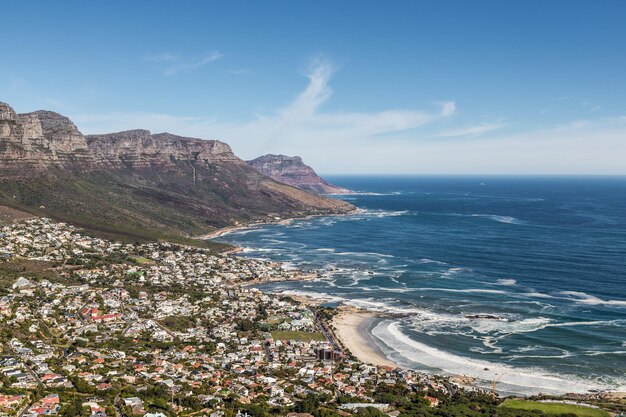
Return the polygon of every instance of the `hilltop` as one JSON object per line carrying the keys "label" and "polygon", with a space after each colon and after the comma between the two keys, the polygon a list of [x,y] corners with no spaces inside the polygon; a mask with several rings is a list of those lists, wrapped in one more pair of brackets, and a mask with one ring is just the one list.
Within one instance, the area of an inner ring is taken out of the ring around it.
{"label": "hilltop", "polygon": [[305,191],[317,194],[342,194],[351,193],[347,189],[330,184],[322,178],[309,166],[305,164],[299,156],[292,157],[281,155],[268,154],[249,161],[247,163],[259,172],[272,178],[277,181],[291,185]]}

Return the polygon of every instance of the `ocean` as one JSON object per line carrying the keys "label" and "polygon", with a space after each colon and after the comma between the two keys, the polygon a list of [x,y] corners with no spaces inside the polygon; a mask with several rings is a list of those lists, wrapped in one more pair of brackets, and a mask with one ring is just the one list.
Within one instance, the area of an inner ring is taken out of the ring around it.
{"label": "ocean", "polygon": [[379,311],[400,313],[403,317],[375,320],[367,331],[384,354],[397,363],[413,369],[442,374],[461,374],[475,377],[479,386],[487,387],[495,380],[499,391],[518,394],[580,392],[597,389],[626,390],[626,177],[337,176],[326,179],[356,192],[350,195],[335,196],[358,206],[358,212],[345,216],[328,216],[294,221],[285,225],[267,225],[226,234],[218,239],[246,249],[239,255],[283,261],[287,267],[321,271],[324,277],[318,281],[273,283],[261,286],[265,291],[321,297],[329,303],[342,303]]}

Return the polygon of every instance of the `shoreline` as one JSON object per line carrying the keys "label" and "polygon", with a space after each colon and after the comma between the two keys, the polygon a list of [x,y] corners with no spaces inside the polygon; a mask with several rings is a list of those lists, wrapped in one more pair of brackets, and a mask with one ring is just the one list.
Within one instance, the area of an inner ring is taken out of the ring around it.
{"label": "shoreline", "polygon": [[193,236],[194,239],[203,240],[210,240],[233,232],[271,225],[287,225],[294,221],[311,219],[312,218],[330,216],[335,216],[339,217],[352,215],[358,213],[360,209],[357,207],[349,211],[341,213],[329,213],[311,214],[286,218],[279,218],[274,220],[256,221],[245,224],[232,226],[227,226],[206,234],[195,236]]}
{"label": "shoreline", "polygon": [[[328,323],[335,337],[346,350],[360,362],[387,369],[411,370],[412,369],[395,362],[384,353],[375,341],[369,330],[375,320],[389,317],[384,313],[354,307],[343,304],[338,307],[339,313]],[[210,234],[212,238],[236,231],[278,224],[288,224],[294,221],[327,216],[346,216],[358,213],[358,209],[348,213],[334,214],[313,215],[263,223],[257,223],[241,226],[232,226],[218,230]],[[484,390],[489,388],[485,381],[477,376],[453,373],[449,373],[436,372],[431,375],[442,378],[463,388]],[[586,392],[580,392],[572,391],[569,395],[564,392],[550,394],[556,397],[569,398],[573,395],[579,398],[586,399],[601,397],[609,397],[624,398],[624,393],[618,390],[601,390],[594,393],[591,389]],[[320,278],[319,271],[305,271],[299,270],[297,274],[289,279],[278,279],[272,280],[262,279],[246,283],[245,286],[255,286],[278,282],[289,282],[314,280]],[[316,306],[328,301],[312,296],[304,295],[288,295],[299,303],[310,306]],[[235,254],[245,249],[237,247],[233,250],[226,252],[226,254]],[[529,396],[533,393],[521,394],[515,395]],[[272,291],[264,291],[260,291],[272,293]],[[478,384],[479,378],[482,383]]]}
{"label": "shoreline", "polygon": [[331,324],[335,335],[346,349],[361,362],[377,366],[394,369],[403,367],[389,359],[380,349],[369,334],[367,329],[379,316],[373,312],[347,307],[340,307],[340,312],[332,319]]}
{"label": "shoreline", "polygon": [[[353,356],[361,362],[387,369],[410,370],[414,369],[395,362],[385,354],[377,344],[374,337],[370,331],[370,327],[375,320],[388,318],[385,314],[355,307],[343,305],[337,308],[339,311],[330,322],[332,331],[343,347]],[[618,390],[589,390],[585,392],[576,391],[556,393],[542,392],[514,393],[496,388],[499,394],[505,396],[529,397],[546,395],[553,398],[568,399],[572,398],[583,401],[591,401],[600,398],[611,400],[621,400],[626,399],[626,392]],[[484,391],[490,391],[488,380],[468,374],[417,371],[441,378],[462,388],[472,390],[476,389]],[[538,388],[532,385],[527,388]]]}
{"label": "shoreline", "polygon": [[[374,336],[369,332],[374,321],[392,317],[399,317],[395,314],[373,311],[352,306],[341,303],[336,308],[338,312],[328,323],[331,333],[346,353],[352,356],[360,362],[388,370],[401,370],[415,371],[413,368],[395,362],[384,353],[375,341]],[[547,395],[554,398],[575,399],[586,401],[601,399],[626,399],[626,393],[618,389],[590,389],[586,391],[564,391],[560,393],[544,391],[523,393],[518,391],[514,393],[496,388],[500,395],[508,396],[527,397],[538,395]],[[454,384],[464,389],[489,391],[489,380],[468,374],[441,372],[416,371],[422,373],[429,374]],[[278,282],[295,282],[313,280],[319,278],[315,272],[307,273],[302,271],[291,279],[261,280],[247,283],[243,286],[249,287]],[[316,307],[330,301],[326,299],[309,295],[297,294],[285,294],[296,302],[309,307]],[[270,291],[257,289],[263,292],[276,295],[281,294]],[[535,386],[528,386],[528,388],[538,388]]]}

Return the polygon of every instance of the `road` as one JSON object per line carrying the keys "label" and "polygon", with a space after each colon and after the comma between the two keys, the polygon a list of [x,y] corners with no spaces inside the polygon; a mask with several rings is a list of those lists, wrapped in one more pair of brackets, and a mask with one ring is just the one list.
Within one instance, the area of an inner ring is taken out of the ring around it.
{"label": "road", "polygon": [[345,353],[343,348],[338,342],[332,331],[328,327],[325,320],[311,307],[311,311],[313,312],[316,322],[322,333],[330,344],[332,345],[335,350]]}

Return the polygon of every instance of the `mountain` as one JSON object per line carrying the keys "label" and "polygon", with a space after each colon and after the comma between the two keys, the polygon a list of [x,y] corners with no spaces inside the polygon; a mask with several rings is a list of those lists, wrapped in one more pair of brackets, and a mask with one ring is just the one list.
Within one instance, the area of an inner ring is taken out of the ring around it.
{"label": "mountain", "polygon": [[167,133],[152,134],[146,129],[99,135],[83,135],[68,117],[47,110],[18,115],[6,103],[0,103],[0,205],[36,215],[49,217],[75,224],[101,233],[138,239],[165,239],[185,241],[191,236],[209,233],[221,227],[316,214],[346,213],[354,208],[348,203],[311,194],[276,181],[258,172],[236,156],[228,145],[219,141],[182,137]]}
{"label": "mountain", "polygon": [[277,181],[291,185],[305,191],[317,194],[342,194],[349,193],[349,190],[330,184],[315,173],[311,167],[303,163],[302,159],[298,156],[291,157],[283,155],[278,155],[268,154],[246,162],[259,172],[270,177]]}

